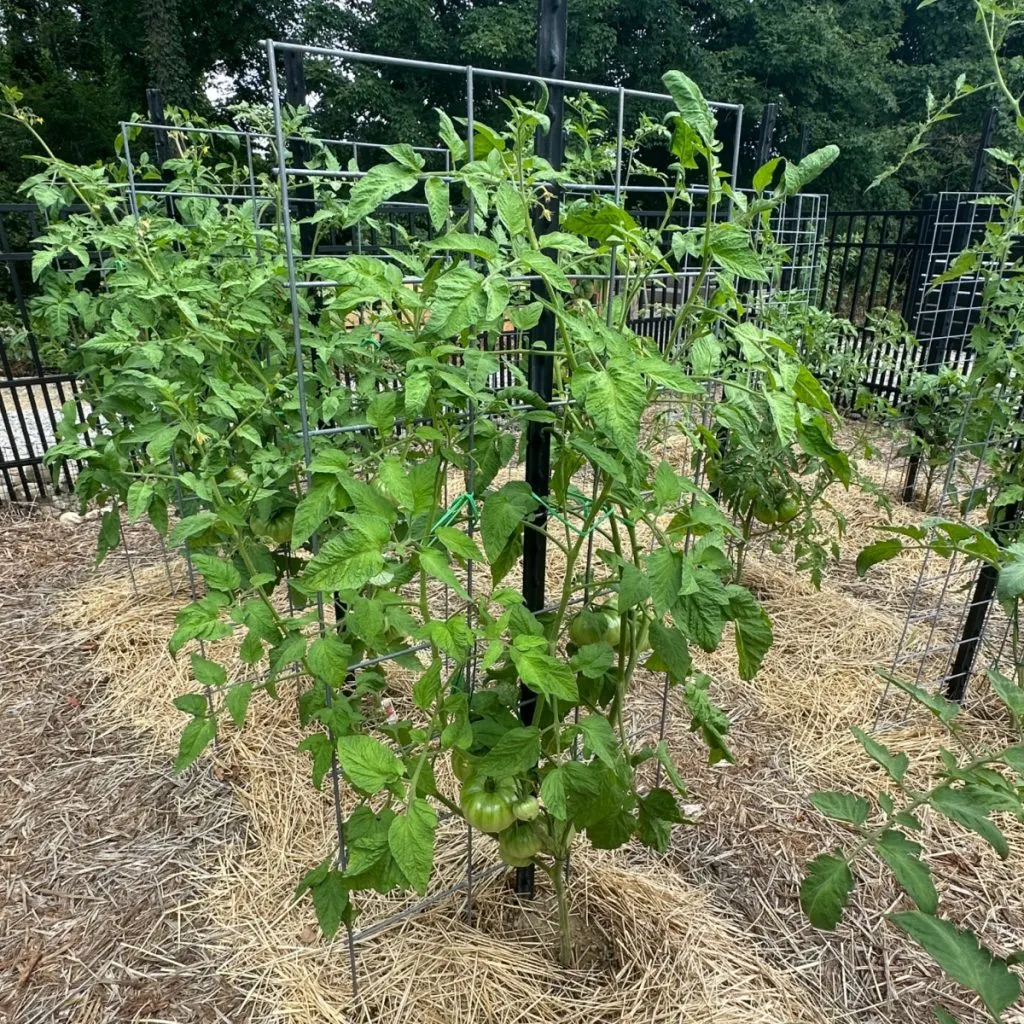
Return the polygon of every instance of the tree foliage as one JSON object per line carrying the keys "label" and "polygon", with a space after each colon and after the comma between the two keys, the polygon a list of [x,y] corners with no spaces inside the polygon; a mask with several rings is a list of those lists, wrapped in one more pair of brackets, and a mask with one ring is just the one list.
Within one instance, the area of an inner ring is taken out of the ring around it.
{"label": "tree foliage", "polygon": [[[766,102],[778,102],[777,145],[781,154],[797,157],[805,128],[812,148],[834,140],[842,144],[843,156],[819,181],[838,207],[908,204],[922,192],[967,187],[985,109],[996,97],[981,92],[903,169],[903,174],[865,196],[865,188],[904,146],[923,112],[927,89],[941,95],[960,73],[981,81],[984,58],[970,0],[956,0],[923,10],[912,0],[569,0],[569,77],[659,91],[665,68],[682,66],[710,97],[744,104],[747,127],[740,184],[748,184],[756,159],[757,121]],[[69,6],[44,0],[0,7],[0,78],[17,86],[45,122],[62,158],[87,162],[106,154],[117,120],[144,106],[146,86],[160,86],[168,102],[203,110],[212,75],[222,102],[255,96],[266,70],[258,42],[267,35],[449,63],[527,72],[534,67],[536,0],[354,0],[350,3],[223,0],[126,5],[100,0]],[[423,113],[433,107],[459,112],[465,106],[464,85],[456,75],[313,61],[307,79],[318,98],[318,128],[332,136],[350,135],[374,141],[432,141],[432,120]],[[0,190],[29,173],[17,160],[23,144],[0,130]],[[499,119],[497,91],[478,82],[478,113],[482,119]],[[627,118],[634,125],[642,111],[631,103]]]}
{"label": "tree foliage", "polygon": [[[969,0],[951,0],[940,13],[903,0],[682,0],[569,0],[567,76],[660,92],[663,69],[681,65],[709,97],[745,104],[745,142],[741,157],[741,184],[748,184],[756,162],[757,123],[767,102],[780,105],[775,138],[779,153],[796,158],[806,128],[811,149],[834,140],[842,145],[842,157],[818,182],[837,207],[907,204],[923,192],[967,186],[990,94],[978,95],[908,167],[902,177],[865,196],[870,181],[901,151],[923,113],[928,89],[940,94],[963,72],[972,80],[983,80],[985,53],[973,28],[974,10]],[[358,4],[325,8],[306,26],[315,42],[340,43],[353,50],[401,53],[457,65],[495,66],[521,72],[533,70],[536,0],[480,0],[476,2],[365,0]],[[343,70],[325,65],[312,71],[311,83],[323,98],[317,115],[330,134],[358,133],[383,140],[429,138],[430,128],[421,115],[425,105],[455,109],[463,102],[463,83],[454,76],[355,66]],[[484,86],[476,97],[485,118],[493,99]],[[635,124],[641,110],[631,103],[626,118]]]}
{"label": "tree foliage", "polygon": [[[118,122],[145,108],[147,86],[162,88],[166,102],[201,110],[211,106],[205,92],[212,75],[232,81],[229,91],[242,97],[252,94],[265,76],[260,39],[286,33],[289,6],[280,0],[215,0],[211,4],[197,0],[146,0],[138,5],[111,0],[87,0],[71,5],[48,0],[22,0],[0,5],[0,80],[17,86],[65,160],[88,163],[108,156]],[[6,125],[0,127],[0,197],[9,198],[18,183],[34,168],[20,158],[29,151],[24,134]]]}

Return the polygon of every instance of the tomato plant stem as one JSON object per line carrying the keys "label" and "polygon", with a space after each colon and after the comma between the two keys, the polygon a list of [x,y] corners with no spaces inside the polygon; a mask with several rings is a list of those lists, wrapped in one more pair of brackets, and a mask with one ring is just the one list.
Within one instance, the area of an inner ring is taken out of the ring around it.
{"label": "tomato plant stem", "polygon": [[558,919],[559,943],[559,963],[564,967],[571,967],[572,957],[572,940],[568,896],[566,888],[565,873],[566,859],[556,859],[552,868],[548,869],[556,896]]}

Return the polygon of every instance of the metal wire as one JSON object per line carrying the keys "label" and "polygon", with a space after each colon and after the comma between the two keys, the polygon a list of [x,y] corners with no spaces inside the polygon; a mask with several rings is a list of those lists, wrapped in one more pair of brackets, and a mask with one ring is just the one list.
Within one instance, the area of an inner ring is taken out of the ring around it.
{"label": "metal wire", "polygon": [[[917,373],[934,373],[946,367],[967,375],[975,359],[970,336],[981,315],[986,267],[941,285],[932,283],[949,269],[962,250],[979,239],[998,207],[981,201],[984,197],[974,193],[942,193],[937,198],[933,222],[927,227],[927,250],[921,259],[913,292],[915,310],[911,320],[922,349],[900,381],[904,386]],[[936,568],[937,555],[927,550],[911,592],[901,634],[890,668],[892,673],[909,671],[916,686],[943,687],[949,679],[954,659],[968,639],[966,625],[976,604],[973,595],[980,565],[955,553]],[[977,492],[989,453],[1006,445],[1009,439],[996,431],[994,418],[989,420],[982,440],[970,440],[968,426],[976,421],[975,392],[968,390],[947,454],[947,461],[932,512],[967,518],[951,503],[958,497],[957,480],[965,460],[974,459],[973,469],[964,478],[968,497]],[[916,494],[918,455],[910,455],[902,494],[906,501]],[[893,686],[887,682],[876,710],[875,727],[880,727]],[[898,443],[891,445],[883,487],[887,482]],[[997,403],[1007,395],[999,389],[985,398]],[[902,720],[906,720],[913,702],[908,698],[904,703]],[[912,438],[906,421],[895,429]],[[916,626],[927,626],[925,637],[917,636]],[[923,501],[927,504],[931,496],[926,489]]]}
{"label": "metal wire", "polygon": [[[284,172],[286,165],[281,100],[278,84],[276,57],[273,46],[268,41],[267,50],[279,165],[279,182],[281,193],[281,212],[288,277],[293,339],[295,350],[300,419],[308,487],[312,482],[311,464],[312,458],[309,420],[305,386],[301,315],[296,285],[297,273],[291,224],[288,177]],[[332,749],[330,771],[339,864],[343,871],[347,863],[347,856],[340,791],[340,773],[333,733],[328,731]],[[357,970],[351,923],[346,921],[345,925],[350,959],[350,972],[354,999],[358,991]],[[317,593],[317,610],[321,633],[326,630],[323,606],[323,594]],[[331,686],[324,682],[325,707],[331,708],[332,703]],[[310,542],[312,550],[316,553],[317,541],[315,533]]]}

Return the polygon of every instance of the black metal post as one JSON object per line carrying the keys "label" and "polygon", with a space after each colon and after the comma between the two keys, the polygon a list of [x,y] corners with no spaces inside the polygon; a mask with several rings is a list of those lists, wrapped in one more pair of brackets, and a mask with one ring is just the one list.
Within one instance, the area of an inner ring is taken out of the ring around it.
{"label": "black metal post", "polygon": [[[567,0],[538,0],[537,74],[549,78],[565,78],[566,63]],[[556,324],[554,314],[546,309],[532,334],[532,345],[527,367],[528,385],[546,402],[551,402],[553,383],[553,356]],[[536,613],[545,605],[546,537],[536,530],[526,529],[523,540],[523,596],[527,608]],[[551,438],[547,425],[531,422],[527,428],[525,477],[534,494],[543,499],[549,494]],[[557,170],[561,168],[564,154],[564,96],[561,87],[551,87],[549,93],[550,131],[545,135],[537,132],[536,151]],[[553,183],[548,186],[549,196],[542,216],[539,210],[534,217],[534,230],[540,236],[558,228],[559,202],[557,187]],[[537,700],[535,693],[521,683],[519,717],[527,725],[533,721]],[[525,895],[534,894],[534,867],[516,870],[516,892]],[[542,507],[533,516],[533,524],[543,527],[547,520],[546,510]],[[531,286],[537,294],[547,298],[541,281]]]}
{"label": "black metal post", "polygon": [[778,106],[775,102],[769,102],[765,106],[762,114],[758,147],[758,157],[757,164],[759,168],[770,159],[774,139],[775,127],[777,118]]}
{"label": "black metal post", "polygon": [[983,121],[981,136],[972,171],[970,191],[975,192],[982,191],[986,171],[987,151],[992,145],[999,114],[998,107],[992,106],[988,110]]}
{"label": "black metal post", "polygon": [[799,145],[798,160],[802,160],[810,152],[812,128],[810,121],[805,121],[802,126]]}
{"label": "black metal post", "polygon": [[[169,133],[162,127],[152,128],[154,136],[154,147],[156,162],[160,169],[163,182],[168,185],[173,181],[173,172],[165,166],[172,156]],[[167,124],[162,94],[159,88],[151,87],[146,89],[147,110],[149,119],[152,124],[161,126]],[[165,201],[167,216],[176,220],[180,219],[173,197],[168,195]]]}
{"label": "black metal post", "polygon": [[[996,567],[985,563],[980,571],[950,672],[946,678],[946,695],[949,700],[963,702],[989,609],[996,590],[999,572]],[[1007,526],[1018,520],[1021,510],[1020,504],[1016,503],[1001,510],[1002,514],[992,523],[991,531],[997,542]]]}
{"label": "black metal post", "polygon": [[[164,94],[158,89],[145,89],[145,105],[152,124],[159,125],[167,125],[167,120],[164,115]],[[171,142],[164,128],[153,128],[153,141],[158,164],[162,167],[171,159]]]}
{"label": "black metal post", "polygon": [[[297,51],[288,50],[283,52],[283,57],[286,101],[292,108],[306,105],[307,95],[303,55]],[[307,179],[294,187],[290,192],[294,198],[296,219],[301,219],[310,215],[313,211],[314,194],[312,181]],[[312,254],[316,226],[306,223],[299,223],[300,252],[307,257]],[[305,168],[308,155],[307,144],[298,140],[289,141],[293,151],[292,162],[296,168]]]}
{"label": "black metal post", "polygon": [[[150,122],[154,125],[166,125],[162,93],[160,89],[151,87],[146,90],[147,109]],[[162,128],[153,128],[155,155],[158,165],[162,168],[171,155],[170,143],[168,133]]]}

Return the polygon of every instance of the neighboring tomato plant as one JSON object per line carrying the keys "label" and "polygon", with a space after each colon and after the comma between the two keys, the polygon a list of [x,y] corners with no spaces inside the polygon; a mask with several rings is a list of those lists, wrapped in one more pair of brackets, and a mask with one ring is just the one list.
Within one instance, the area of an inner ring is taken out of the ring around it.
{"label": "neighboring tomato plant", "polygon": [[[722,397],[709,409],[709,423],[700,429],[695,465],[703,464],[710,487],[738,524],[737,575],[739,579],[751,539],[766,537],[778,548],[791,541],[798,568],[808,571],[817,586],[829,561],[839,557],[838,541],[846,522],[823,498],[832,483],[848,486],[853,476],[848,456],[831,439],[832,403],[819,383],[801,362],[796,348],[782,335],[750,323],[741,323],[732,330],[731,344],[709,339],[704,343],[696,369],[715,372],[722,385]],[[752,370],[758,372],[762,385],[751,388]]]}
{"label": "neighboring tomato plant", "polygon": [[[951,261],[933,285],[968,277],[972,292],[981,279],[981,302],[970,338],[972,363],[968,377],[952,366],[929,367],[908,384],[906,408],[914,434],[904,453],[918,457],[926,467],[925,502],[939,473],[967,453],[981,461],[959,503],[961,513],[987,505],[986,525],[936,518],[916,526],[888,527],[889,535],[864,549],[857,558],[858,575],[911,547],[979,566],[979,581],[987,577],[1009,622],[1009,675],[990,665],[986,671],[990,691],[1004,709],[1009,740],[999,744],[988,727],[980,738],[960,726],[961,705],[886,672],[885,678],[933,716],[949,735],[951,749],[939,745],[930,779],[915,778],[907,754],[860,730],[853,730],[868,757],[878,765],[885,787],[868,795],[842,791],[815,793],[811,800],[821,813],[848,826],[858,838],[852,846],[819,855],[809,865],[799,894],[807,915],[817,927],[833,929],[842,918],[855,885],[854,866],[869,853],[884,863],[914,908],[890,912],[888,920],[927,951],[949,976],[978,995],[985,1018],[1001,1023],[1022,994],[1018,966],[1024,962],[1024,949],[989,950],[972,930],[940,916],[940,894],[925,853],[930,834],[922,809],[974,833],[1004,861],[1011,856],[1010,842],[999,818],[1024,819],[1024,664],[1020,625],[1024,585],[1024,546],[1019,541],[1024,490],[1024,440],[1021,330],[1024,325],[1024,268],[1019,257],[1024,215],[1020,199],[1024,160],[1024,107],[1008,83],[1016,58],[1003,51],[1024,17],[1022,0],[974,0],[978,23],[990,53],[994,75],[991,86],[1009,108],[1013,130],[1005,148],[992,148],[988,154],[1003,170],[1007,188],[979,201],[995,210],[978,237]],[[928,94],[927,117],[906,155],[920,148],[929,127],[947,118],[959,99],[975,91],[961,75],[952,93],[940,102]],[[956,1024],[957,1018],[943,1006],[934,1007],[940,1024]],[[984,623],[989,599],[976,592],[972,600]],[[992,915],[985,907],[970,916],[987,924]]]}
{"label": "neighboring tomato plant", "polygon": [[[991,690],[1005,708],[1010,732],[1018,742],[1008,745],[989,742],[980,749],[957,721],[962,706],[887,673],[884,677],[946,728],[954,749],[940,749],[940,764],[927,782],[909,778],[910,760],[906,754],[888,747],[880,738],[854,728],[853,733],[884,776],[886,788],[868,796],[846,791],[817,792],[810,799],[820,813],[849,827],[859,838],[854,846],[818,855],[807,867],[799,898],[808,918],[819,928],[834,929],[842,918],[855,885],[854,864],[870,852],[886,866],[915,908],[889,913],[889,920],[918,943],[957,981],[978,993],[991,1020],[1003,1021],[1003,1013],[1021,997],[1020,980],[1010,967],[1024,961],[1024,949],[1000,957],[982,946],[974,932],[939,916],[939,896],[925,852],[928,834],[920,813],[923,808],[977,834],[1004,860],[1010,856],[1010,844],[994,815],[1005,814],[1024,822],[1024,718],[1024,653],[1020,641],[1020,613],[1024,590],[1024,545],[1001,546],[983,529],[959,522],[935,519],[922,526],[891,528],[893,535],[862,550],[857,561],[858,575],[864,575],[874,564],[897,556],[906,548],[930,549],[942,557],[955,555],[998,572],[998,597],[1012,625],[1010,663],[1017,666],[1012,679],[992,667],[987,671]],[[957,1021],[946,1009],[935,1007],[943,1024]]]}

